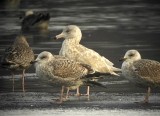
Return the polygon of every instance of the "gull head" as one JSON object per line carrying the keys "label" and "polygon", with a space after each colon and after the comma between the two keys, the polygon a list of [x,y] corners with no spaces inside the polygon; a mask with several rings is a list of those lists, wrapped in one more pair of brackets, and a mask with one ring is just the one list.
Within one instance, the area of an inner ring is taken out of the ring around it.
{"label": "gull head", "polygon": [[82,35],[81,31],[79,27],[75,25],[70,25],[66,26],[63,30],[61,34],[55,36],[55,39],[61,39],[59,38],[68,39],[74,39],[74,41],[80,42]]}
{"label": "gull head", "polygon": [[44,51],[39,54],[34,62],[35,63],[37,64],[46,63],[52,60],[53,58],[53,56],[50,52]]}
{"label": "gull head", "polygon": [[140,53],[136,50],[128,50],[125,54],[123,58],[119,60],[124,61],[136,61],[141,59],[141,57]]}
{"label": "gull head", "polygon": [[14,43],[14,45],[19,44],[23,44],[24,46],[24,44],[28,46],[29,46],[28,42],[26,40],[25,36],[21,35],[18,35],[15,40]]}
{"label": "gull head", "polygon": [[25,16],[33,15],[35,13],[31,10],[29,10],[25,12]]}

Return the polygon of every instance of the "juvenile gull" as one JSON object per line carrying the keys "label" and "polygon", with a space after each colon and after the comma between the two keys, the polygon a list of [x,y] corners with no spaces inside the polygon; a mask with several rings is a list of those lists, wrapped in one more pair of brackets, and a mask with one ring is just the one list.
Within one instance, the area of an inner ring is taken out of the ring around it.
{"label": "juvenile gull", "polygon": [[25,71],[30,65],[30,61],[31,63],[34,59],[34,54],[32,50],[29,46],[28,42],[27,42],[25,37],[21,35],[17,36],[14,42],[10,47],[6,48],[3,55],[1,59],[1,67],[5,68],[10,70],[12,74],[13,84],[13,88],[12,88],[14,92],[14,71],[18,70],[22,70],[22,88],[23,92],[25,91],[24,88],[24,77]]}
{"label": "juvenile gull", "polygon": [[121,69],[117,68],[116,68],[112,65],[115,65],[107,59],[103,56],[102,56],[98,53],[95,51],[84,46],[80,44],[80,41],[82,37],[82,35],[81,31],[79,27],[75,25],[69,25],[64,28],[62,33],[56,36],[55,39],[59,39],[61,38],[65,39],[62,44],[62,46],[60,50],[59,55],[61,55],[73,60],[86,64],[90,65],[95,71],[106,73],[112,73],[110,74],[118,76],[118,74],[114,72],[117,71],[121,71]]}
{"label": "juvenile gull", "polygon": [[148,103],[149,95],[150,95],[151,87],[155,87],[160,86],[160,63],[156,61],[147,59],[141,59],[141,57],[140,53],[136,50],[128,50],[125,54],[123,58],[121,59],[124,61],[122,65],[122,75],[127,78],[127,79],[135,84],[143,86],[148,88],[147,93],[144,100],[144,103]]}
{"label": "juvenile gull", "polygon": [[31,28],[44,29],[48,29],[48,26],[50,17],[49,13],[41,12],[34,13],[32,10],[28,10],[28,12],[27,10],[24,17],[20,17],[22,21],[21,23],[22,25],[22,30],[31,29]]}
{"label": "juvenile gull", "polygon": [[[88,65],[73,61],[74,60],[69,60],[69,59],[62,56],[53,55],[49,52],[45,51],[41,53],[40,53],[36,59],[35,62],[36,73],[39,78],[45,80],[47,80],[53,83],[53,85],[62,86],[62,88],[60,98],[60,102],[61,104],[63,100],[62,99],[65,86],[68,89],[74,90],[75,89],[81,85],[91,77],[95,75],[93,74],[96,74],[92,68]],[[108,75],[107,72],[106,74]]]}

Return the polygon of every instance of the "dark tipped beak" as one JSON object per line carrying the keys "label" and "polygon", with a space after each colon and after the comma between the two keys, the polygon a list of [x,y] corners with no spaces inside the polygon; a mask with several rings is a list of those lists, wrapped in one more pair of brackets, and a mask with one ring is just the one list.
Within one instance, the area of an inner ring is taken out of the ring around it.
{"label": "dark tipped beak", "polygon": [[58,38],[56,36],[52,39],[57,40]]}
{"label": "dark tipped beak", "polygon": [[119,61],[122,62],[120,61],[124,61],[128,58],[120,58]]}
{"label": "dark tipped beak", "polygon": [[24,17],[21,15],[20,14],[19,19],[22,19]]}
{"label": "dark tipped beak", "polygon": [[61,37],[56,36],[52,39],[56,40],[60,39],[64,39],[65,38]]}
{"label": "dark tipped beak", "polygon": [[37,62],[38,61],[33,60],[35,61],[31,61],[30,64],[33,64]]}
{"label": "dark tipped beak", "polygon": [[65,39],[64,36],[64,34],[62,33],[60,34],[55,36],[54,39],[56,40],[61,39]]}

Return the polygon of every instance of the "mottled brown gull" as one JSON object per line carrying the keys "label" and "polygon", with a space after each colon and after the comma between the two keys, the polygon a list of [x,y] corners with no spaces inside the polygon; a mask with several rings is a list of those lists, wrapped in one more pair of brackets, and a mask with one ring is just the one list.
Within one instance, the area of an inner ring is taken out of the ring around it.
{"label": "mottled brown gull", "polygon": [[81,31],[79,27],[75,25],[69,25],[64,28],[62,33],[56,36],[55,39],[59,39],[61,38],[65,39],[62,44],[62,46],[60,50],[59,55],[61,55],[73,60],[86,64],[90,65],[95,71],[106,73],[111,73],[113,75],[118,75],[118,74],[114,72],[119,71],[121,71],[121,69],[117,68],[112,65],[115,65],[106,58],[95,51],[84,46],[80,44],[80,41],[82,37],[82,35]]}
{"label": "mottled brown gull", "polygon": [[160,63],[156,61],[147,59],[141,59],[141,57],[140,53],[136,50],[128,50],[125,54],[123,58],[121,59],[124,61],[122,65],[122,75],[127,78],[127,79],[135,84],[143,86],[148,88],[147,93],[144,100],[144,103],[148,103],[149,95],[150,95],[151,87],[155,87],[160,86]]}
{"label": "mottled brown gull", "polygon": [[[48,80],[49,81],[55,85],[59,86],[63,86],[62,87],[60,98],[60,101],[58,102],[62,103],[64,88],[70,89],[73,90],[80,86],[80,85],[84,84],[84,81],[88,79],[90,77],[95,76],[93,75],[97,73],[88,65],[73,61],[74,60],[69,60],[69,59],[62,56],[53,55],[49,52],[45,51],[41,53],[40,53],[36,59],[35,62],[36,73],[39,78],[44,80]],[[106,75],[108,75],[107,72]]]}
{"label": "mottled brown gull", "polygon": [[13,82],[13,88],[12,88],[14,92],[14,71],[18,70],[22,70],[22,88],[23,92],[25,91],[24,88],[24,78],[25,70],[31,65],[30,62],[33,61],[34,61],[34,54],[32,50],[29,46],[28,42],[27,42],[25,37],[21,35],[19,36],[17,36],[14,42],[10,47],[6,48],[4,53],[1,59],[1,67],[11,70]]}

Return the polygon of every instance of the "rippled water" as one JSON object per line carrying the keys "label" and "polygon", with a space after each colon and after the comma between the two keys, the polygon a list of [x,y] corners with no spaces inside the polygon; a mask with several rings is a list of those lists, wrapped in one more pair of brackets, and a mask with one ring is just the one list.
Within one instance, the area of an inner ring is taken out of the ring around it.
{"label": "rippled water", "polygon": [[[83,36],[81,43],[90,48],[95,50],[106,57],[114,63],[118,67],[122,66],[118,61],[119,58],[123,56],[126,50],[131,49],[138,49],[142,53],[142,57],[151,59],[160,60],[160,46],[159,48],[160,42],[159,38],[160,34],[160,4],[154,1],[134,0],[123,0],[119,1],[115,0],[86,0],[60,0],[56,1],[52,0],[43,0],[39,1],[25,0],[12,0],[16,2],[11,2],[11,0],[5,0],[1,1],[0,8],[0,56],[6,47],[11,44],[17,34],[21,33],[21,27],[20,23],[19,16],[29,9],[32,9],[37,12],[41,11],[45,11],[50,13],[51,17],[49,24],[49,28],[48,32],[36,32],[38,31],[23,32],[28,38],[28,40],[35,53],[38,54],[42,51],[46,50],[58,54],[60,49],[62,40],[58,41],[53,40],[53,37],[61,32],[64,26],[71,24],[75,24],[79,26],[82,30]],[[31,69],[29,72],[33,72]],[[0,74],[2,76],[2,70]]]}

